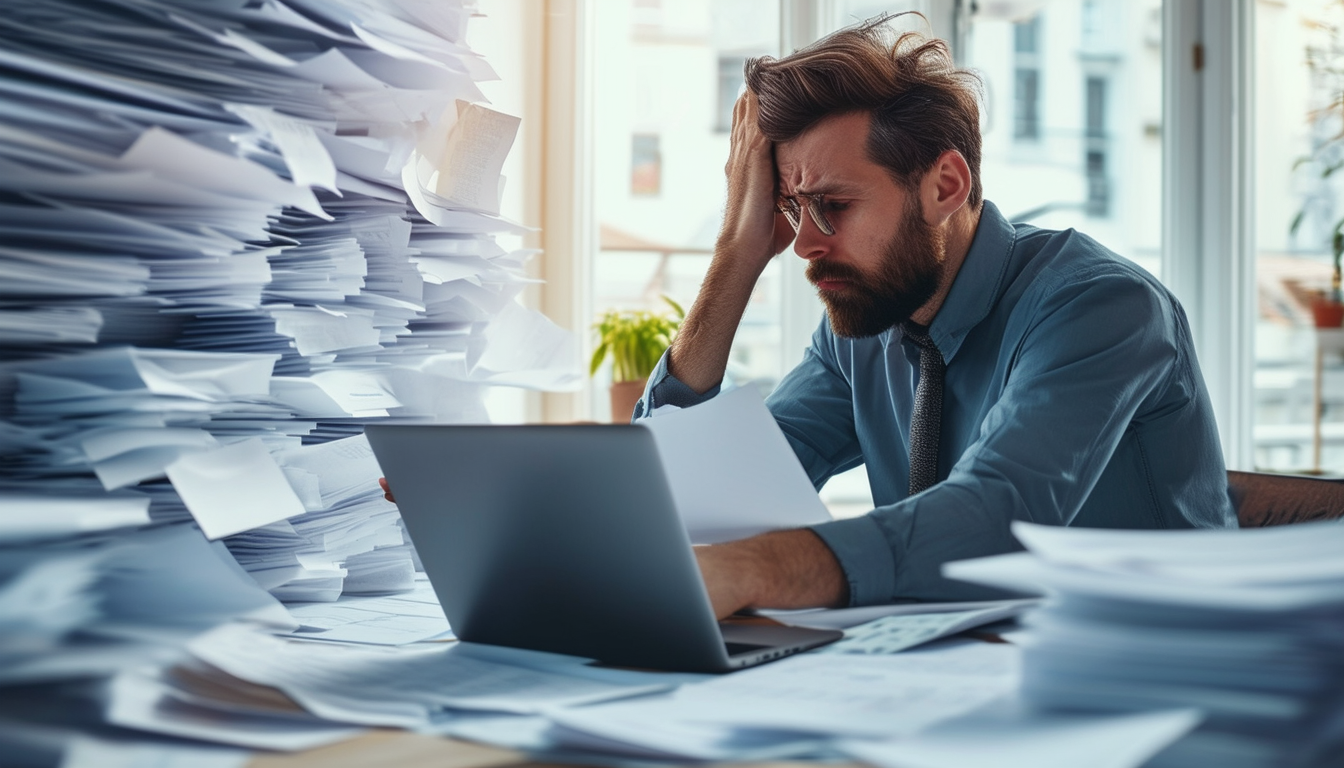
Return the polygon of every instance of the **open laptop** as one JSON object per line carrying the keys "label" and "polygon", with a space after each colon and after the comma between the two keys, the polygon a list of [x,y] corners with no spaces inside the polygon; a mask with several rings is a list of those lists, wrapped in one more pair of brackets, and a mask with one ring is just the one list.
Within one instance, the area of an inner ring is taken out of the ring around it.
{"label": "open laptop", "polygon": [[633,425],[545,425],[507,426],[368,425],[367,437],[394,493],[406,527],[455,634],[462,640],[578,655],[614,665],[672,670],[721,672],[759,664],[840,639],[841,631],[716,622],[687,534],[676,509],[650,432]]}

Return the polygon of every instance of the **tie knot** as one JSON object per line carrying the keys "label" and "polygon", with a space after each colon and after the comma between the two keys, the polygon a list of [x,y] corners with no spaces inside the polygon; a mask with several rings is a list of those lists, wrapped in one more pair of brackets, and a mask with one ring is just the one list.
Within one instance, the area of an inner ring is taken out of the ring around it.
{"label": "tie knot", "polygon": [[928,327],[919,325],[912,322],[906,322],[902,327],[905,336],[918,346],[925,349],[930,349],[937,350],[936,346],[928,334]]}

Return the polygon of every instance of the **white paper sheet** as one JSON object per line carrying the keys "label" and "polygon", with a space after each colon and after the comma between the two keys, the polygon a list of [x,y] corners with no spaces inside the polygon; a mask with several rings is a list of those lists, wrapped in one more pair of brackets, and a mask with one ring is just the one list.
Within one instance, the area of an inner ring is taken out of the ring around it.
{"label": "white paper sheet", "polygon": [[399,645],[431,639],[441,640],[452,639],[452,634],[448,622],[428,582],[421,579],[414,591],[402,594],[371,597],[347,596],[334,603],[317,603],[289,606],[290,614],[302,625],[294,634],[302,638],[379,645]]}
{"label": "white paper sheet", "polygon": [[143,525],[150,522],[148,511],[150,502],[148,497],[137,495],[82,497],[40,496],[33,494],[7,493],[0,497],[0,542],[20,542],[43,538]]}
{"label": "white paper sheet", "polygon": [[334,192],[338,191],[335,166],[329,154],[311,125],[278,113],[273,109],[253,105],[225,104],[226,108],[268,135],[278,148],[285,160],[295,184],[303,186],[318,186]]}
{"label": "white paper sheet", "polygon": [[806,654],[681,689],[674,696],[693,721],[821,734],[883,738],[915,733],[935,723],[972,710],[1016,688],[1019,651],[1013,646],[966,641],[893,655]]}
{"label": "white paper sheet", "polygon": [[162,129],[150,128],[119,158],[125,168],[150,170],[166,179],[182,182],[243,199],[254,199],[282,205],[292,205],[320,218],[331,220],[309,189],[286,182],[256,163],[209,149]]}
{"label": "white paper sheet", "polygon": [[1006,700],[979,711],[948,721],[902,741],[847,741],[839,745],[842,751],[860,760],[884,768],[960,768],[991,765],[1001,768],[1138,768],[1160,750],[1193,729],[1202,717],[1194,710],[1176,710],[1124,715],[1100,715],[1033,712]]}
{"label": "white paper sheet", "polygon": [[699,405],[637,421],[653,433],[675,502],[694,543],[713,543],[741,538],[768,530],[800,527],[830,520],[830,515],[756,389],[745,387],[720,395]]}
{"label": "white paper sheet", "polygon": [[115,741],[80,735],[71,740],[65,748],[60,768],[183,768],[245,768],[252,758],[251,751],[224,747],[148,741]]}
{"label": "white paper sheet", "polygon": [[976,611],[984,609],[1001,609],[1005,611],[1004,618],[1021,613],[1040,604],[1040,599],[1035,598],[935,603],[912,603],[866,606],[852,608],[788,610],[762,609],[756,612],[787,625],[825,629],[846,629],[889,616],[905,616]]}
{"label": "white paper sheet", "polygon": [[548,318],[513,301],[507,301],[484,331],[486,346],[472,370],[471,379],[486,383],[558,391],[572,390],[582,385],[583,381],[579,366],[577,341],[572,333],[558,326]]}
{"label": "white paper sheet", "polygon": [[1155,577],[1171,576],[1183,581],[1216,584],[1289,584],[1324,579],[1344,580],[1344,558],[1337,557],[1344,548],[1344,526],[1330,521],[1249,529],[1161,531],[1080,529],[1030,524],[1018,521],[1013,524],[1013,533],[1031,551],[1051,563]]}
{"label": "white paper sheet", "polygon": [[801,757],[821,748],[828,739],[811,735],[754,729],[746,729],[689,718],[686,707],[673,698],[660,697],[610,704],[553,711],[548,716],[555,726],[547,735],[563,748],[638,758],[710,761],[766,761]]}
{"label": "white paper sheet", "polygon": [[819,654],[887,654],[900,652],[941,638],[1018,615],[1022,609],[1014,606],[1009,608],[998,607],[960,612],[890,616],[859,625],[845,630],[845,638],[816,650]]}
{"label": "white paper sheet", "polygon": [[1002,555],[943,564],[943,572],[946,577],[1029,593],[1043,593],[1067,589],[1070,593],[1096,598],[1108,598],[1165,605],[1181,605],[1242,611],[1285,611],[1325,605],[1337,605],[1344,601],[1344,593],[1335,581],[1279,585],[1214,584],[1176,580],[1169,577],[1143,578],[1134,574],[1120,575],[1081,568],[1060,566],[1038,560],[1030,552]]}
{"label": "white paper sheet", "polygon": [[305,509],[261,439],[252,438],[235,444],[183,456],[167,467],[166,473],[195,519],[209,538],[216,539],[303,514]]}
{"label": "white paper sheet", "polygon": [[314,748],[350,739],[360,734],[362,729],[331,723],[316,722],[314,718],[281,717],[252,713],[229,712],[181,698],[151,670],[127,670],[116,676],[110,685],[107,718],[113,724],[148,732],[256,749],[293,751]]}
{"label": "white paper sheet", "polygon": [[953,643],[893,656],[803,655],[681,687],[669,697],[613,703],[551,711],[548,715],[563,729],[557,734],[563,745],[594,748],[626,755],[702,759],[766,759],[773,755],[795,756],[835,737],[891,738],[905,736],[975,709],[1015,689],[1018,651],[1010,646],[973,642]]}
{"label": "white paper sheet", "polygon": [[287,641],[237,626],[225,626],[193,641],[189,649],[199,658],[244,680],[278,688],[316,715],[341,722],[404,727],[423,727],[442,708],[509,713],[535,713],[549,707],[573,705],[664,690],[665,685],[615,683],[480,660],[453,644],[426,649],[396,649]]}
{"label": "white paper sheet", "polygon": [[517,133],[521,120],[474,103],[470,105],[459,102],[457,122],[449,134],[438,168],[438,180],[433,191],[460,207],[499,214],[500,173]]}

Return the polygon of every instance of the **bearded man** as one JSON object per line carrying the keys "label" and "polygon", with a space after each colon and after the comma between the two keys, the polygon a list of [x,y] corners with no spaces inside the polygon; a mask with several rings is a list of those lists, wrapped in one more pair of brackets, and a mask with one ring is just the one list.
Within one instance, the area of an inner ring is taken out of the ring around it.
{"label": "bearded man", "polygon": [[941,577],[942,562],[1016,550],[1010,521],[1112,528],[1235,527],[1218,434],[1184,314],[1175,298],[1152,276],[1082,234],[1010,224],[981,194],[977,80],[954,66],[944,42],[907,34],[893,40],[881,21],[839,32],[783,59],[758,58],[747,65],[747,91],[736,104],[727,166],[728,204],[711,267],[676,340],[652,376],[636,418],[664,405],[691,406],[718,393],[736,328],[764,266],[792,241],[827,309],[804,358],[766,402],[817,488],[837,473],[866,463],[876,508],[864,516],[702,548],[696,552],[714,608],[721,617],[747,607],[793,608],[981,598],[985,591]]}

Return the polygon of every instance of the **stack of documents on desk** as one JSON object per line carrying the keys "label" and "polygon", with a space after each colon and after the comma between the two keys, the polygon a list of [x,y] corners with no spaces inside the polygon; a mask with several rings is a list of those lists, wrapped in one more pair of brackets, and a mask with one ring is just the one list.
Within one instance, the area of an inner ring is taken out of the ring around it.
{"label": "stack of documents on desk", "polygon": [[284,607],[252,581],[220,544],[207,542],[193,526],[180,524],[125,532],[88,535],[79,538],[7,540],[0,548],[0,745],[0,762],[7,764],[56,764],[62,739],[82,730],[98,728],[107,678],[143,665],[169,665],[183,657],[182,645],[195,635],[225,621],[245,616],[281,630],[295,625]]}
{"label": "stack of documents on desk", "polygon": [[1344,524],[1316,523],[1248,530],[1139,532],[1057,528],[1014,523],[1014,531],[1029,552],[951,564],[945,570],[950,577],[1021,590],[1049,590],[1053,599],[1026,619],[1022,697],[1030,704],[1053,710],[1128,712],[1190,707],[1204,712],[1204,726],[1156,757],[1151,765],[1288,766],[1335,765],[1344,743]]}
{"label": "stack of documents on desk", "polygon": [[[495,75],[464,43],[474,3],[377,0],[95,0],[10,0],[0,19],[0,421],[0,744],[28,744],[24,762],[57,764],[62,735],[100,727],[84,708],[62,704],[73,685],[82,704],[95,700],[114,673],[123,689],[191,698],[140,665],[179,653],[186,637],[233,618],[250,616],[280,630],[296,627],[275,598],[310,601],[413,588],[415,559],[368,463],[344,455],[365,419],[389,416],[430,421],[481,421],[486,385],[561,386],[580,380],[573,342],[547,320],[512,301],[525,284],[526,251],[506,252],[494,238],[522,228],[499,215],[500,169],[518,122],[482,106],[477,82]],[[140,695],[119,712],[152,712],[153,697]]]}
{"label": "stack of documents on desk", "polygon": [[378,645],[397,646],[429,640],[453,640],[453,634],[437,597],[425,576],[418,574],[413,588],[408,591],[376,596],[344,595],[334,602],[286,603],[289,613],[300,626],[292,634],[304,639]]}
{"label": "stack of documents on desk", "polygon": [[380,470],[365,437],[360,436],[278,451],[274,455],[289,485],[295,490],[305,511],[301,514],[232,536],[224,540],[241,565],[274,594],[287,602],[333,601],[342,594],[390,593],[414,588],[417,563],[394,505],[386,501],[378,484]]}
{"label": "stack of documents on desk", "polygon": [[[157,668],[146,667],[121,674],[114,684],[109,709],[116,723],[171,735],[187,735],[246,747],[296,749],[351,735],[349,725],[427,728],[440,721],[482,713],[527,717],[546,710],[666,691],[671,685],[653,674],[589,669],[581,659],[459,643],[430,645],[408,649],[367,648],[281,639],[242,625],[221,627],[190,642],[192,659]],[[200,716],[204,711],[213,713],[208,721]]]}

